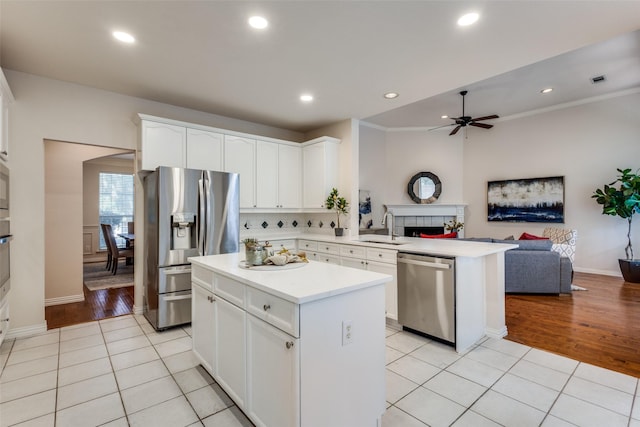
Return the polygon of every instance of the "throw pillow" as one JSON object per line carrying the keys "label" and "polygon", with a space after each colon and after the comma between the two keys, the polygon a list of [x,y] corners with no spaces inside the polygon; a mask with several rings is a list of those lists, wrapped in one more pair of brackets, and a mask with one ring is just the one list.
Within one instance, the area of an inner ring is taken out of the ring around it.
{"label": "throw pillow", "polygon": [[514,236],[512,235],[506,237],[502,240],[514,240]]}
{"label": "throw pillow", "polygon": [[420,232],[420,237],[423,238],[457,238],[457,232],[452,232],[450,233],[434,235],[429,235],[421,233]]}
{"label": "throw pillow", "polygon": [[519,240],[548,240],[548,238],[534,235],[524,232],[519,238]]}

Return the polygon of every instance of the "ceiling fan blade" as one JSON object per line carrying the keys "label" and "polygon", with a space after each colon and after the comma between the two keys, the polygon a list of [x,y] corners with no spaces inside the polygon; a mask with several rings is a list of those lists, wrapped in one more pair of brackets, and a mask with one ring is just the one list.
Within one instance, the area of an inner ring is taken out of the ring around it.
{"label": "ceiling fan blade", "polygon": [[444,125],[436,127],[429,129],[427,130],[430,131],[431,131],[439,129],[446,127],[456,126],[455,125],[455,123],[452,124]]}
{"label": "ceiling fan blade", "polygon": [[460,125],[457,126],[457,127],[453,129],[451,133],[450,132],[449,136],[454,135],[459,131],[462,126]]}
{"label": "ceiling fan blade", "polygon": [[486,116],[477,118],[473,118],[472,121],[478,121],[487,120],[496,119],[500,117],[497,115],[489,115],[491,116]]}
{"label": "ceiling fan blade", "polygon": [[489,129],[493,127],[493,125],[486,124],[482,123],[476,123],[472,122],[468,124],[471,126],[474,126],[486,129]]}

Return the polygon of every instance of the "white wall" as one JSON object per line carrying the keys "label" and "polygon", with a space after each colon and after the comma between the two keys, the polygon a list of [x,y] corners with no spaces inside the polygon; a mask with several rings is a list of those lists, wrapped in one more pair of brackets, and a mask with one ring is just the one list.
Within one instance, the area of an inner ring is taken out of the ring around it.
{"label": "white wall", "polygon": [[378,228],[382,227],[381,223],[385,210],[383,205],[386,199],[386,157],[384,157],[386,140],[386,131],[363,124],[360,127],[359,150],[359,190],[369,190],[371,201],[373,228]]}
{"label": "white wall", "polygon": [[[627,221],[602,214],[601,207],[591,197],[595,189],[613,181],[617,175],[616,168],[629,168],[636,169],[640,167],[640,93],[635,93],[517,119],[501,121],[491,130],[473,129],[464,145],[464,199],[468,204],[465,228],[467,236],[517,237],[524,231],[539,235],[548,224],[522,223],[488,223],[487,218],[487,181],[505,179],[565,176],[565,227],[579,230],[575,268],[580,271],[618,275],[617,258],[624,258]],[[635,220],[633,241],[640,254],[640,221]]]}
{"label": "white wall", "polygon": [[9,126],[10,144],[12,231],[15,237],[12,243],[12,289],[10,296],[12,319],[11,336],[40,331],[46,327],[44,317],[45,281],[45,225],[44,140],[47,139],[118,148],[136,149],[136,127],[132,119],[137,112],[244,132],[297,141],[304,140],[303,134],[234,119],[199,112],[40,77],[10,70],[4,70],[15,99],[11,109]]}

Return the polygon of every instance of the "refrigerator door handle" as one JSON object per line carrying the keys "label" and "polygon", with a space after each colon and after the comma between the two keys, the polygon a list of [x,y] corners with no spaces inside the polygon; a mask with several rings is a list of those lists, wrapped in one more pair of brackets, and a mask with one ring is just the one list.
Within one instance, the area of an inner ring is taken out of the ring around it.
{"label": "refrigerator door handle", "polygon": [[205,182],[202,177],[198,182],[198,186],[199,196],[198,200],[199,206],[199,215],[197,220],[198,224],[198,254],[201,256],[206,255],[205,248],[205,235],[206,231],[205,227],[206,221],[205,219],[206,215],[206,205],[207,203],[205,191]]}
{"label": "refrigerator door handle", "polygon": [[216,247],[214,240],[214,232],[216,224],[214,224],[215,199],[212,195],[212,185],[210,172],[206,171],[204,173],[205,177],[204,182],[204,191],[206,206],[206,210],[204,218],[206,225],[204,238],[203,255],[213,255]]}

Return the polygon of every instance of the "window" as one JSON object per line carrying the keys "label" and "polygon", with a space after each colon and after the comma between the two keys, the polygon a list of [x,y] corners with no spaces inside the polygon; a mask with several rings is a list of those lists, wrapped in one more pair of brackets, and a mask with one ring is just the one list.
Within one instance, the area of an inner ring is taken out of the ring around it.
{"label": "window", "polygon": [[[102,172],[99,175],[99,222],[102,224],[111,224],[118,246],[125,246],[124,239],[117,237],[117,233],[124,233],[128,232],[128,222],[133,221],[134,209],[134,188],[133,175],[129,174],[110,173]],[[99,248],[106,251],[106,244],[104,240],[104,236],[100,234]]]}

